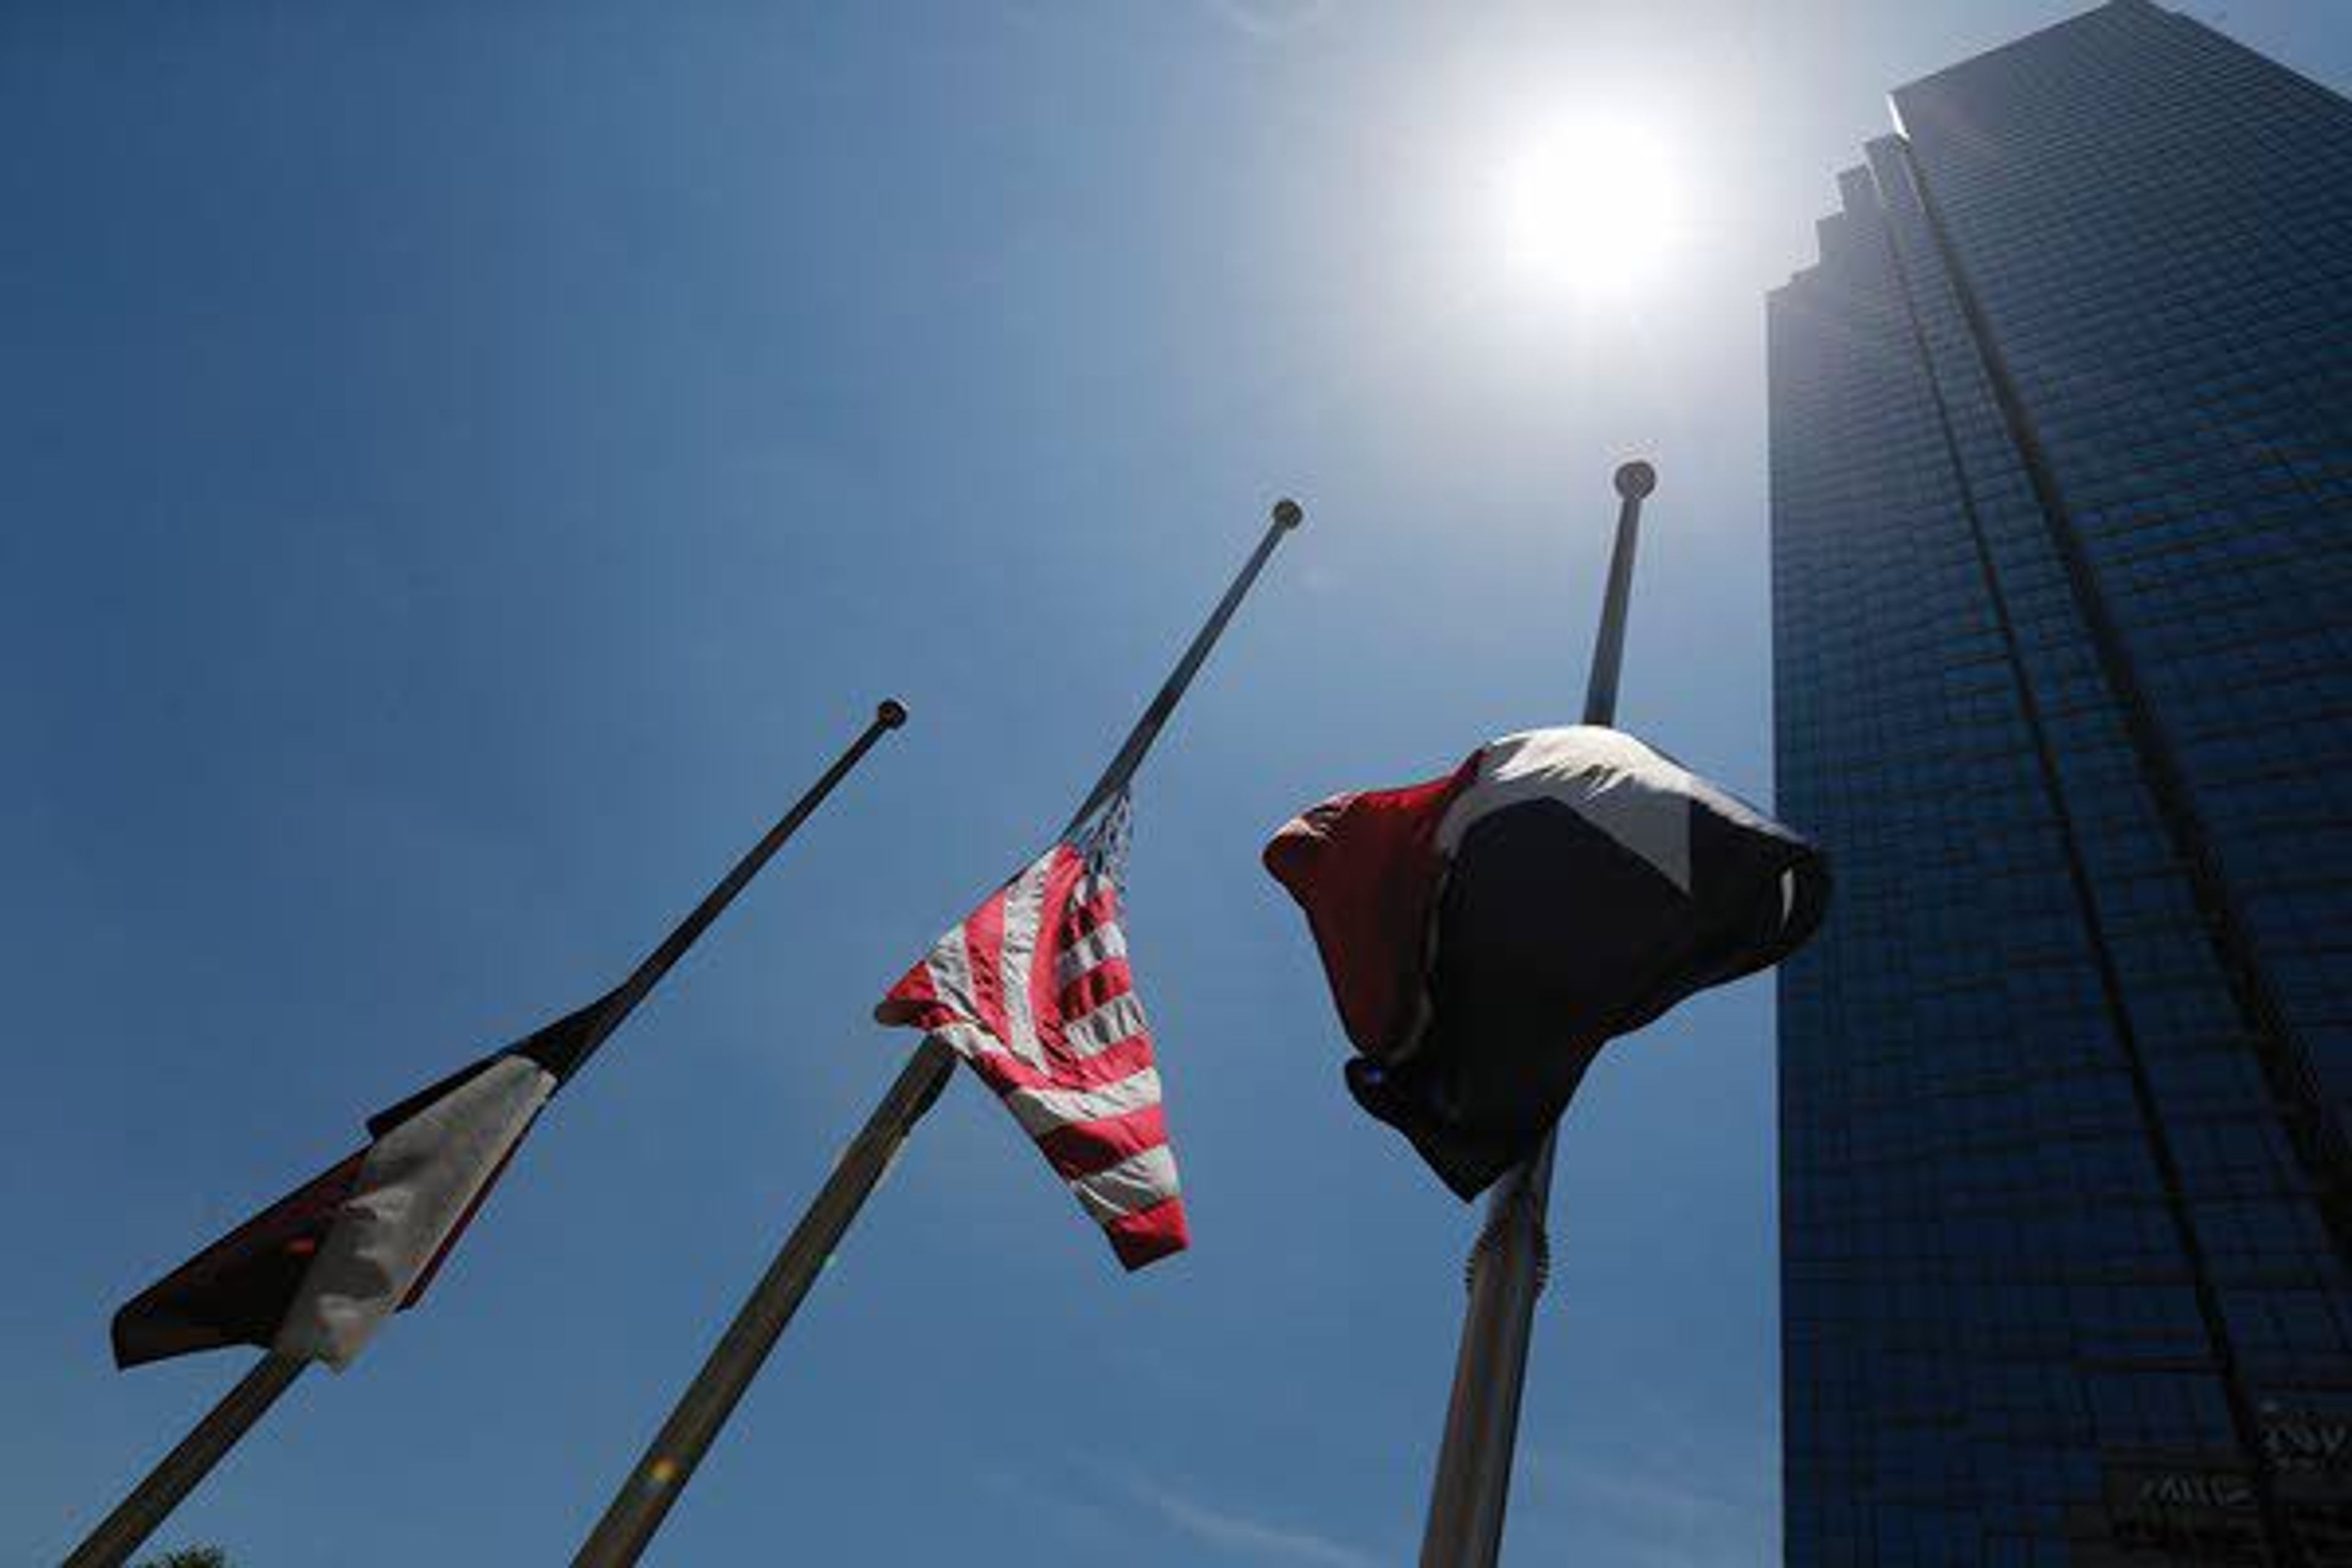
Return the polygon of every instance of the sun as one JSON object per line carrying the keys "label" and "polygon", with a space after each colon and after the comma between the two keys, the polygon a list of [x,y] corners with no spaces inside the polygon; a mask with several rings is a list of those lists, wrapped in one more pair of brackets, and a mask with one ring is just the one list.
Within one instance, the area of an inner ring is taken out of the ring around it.
{"label": "sun", "polygon": [[1493,218],[1505,267],[1528,284],[1593,296],[1623,297],[1652,283],[1671,260],[1681,242],[1680,170],[1669,142],[1650,127],[1629,120],[1592,117],[1566,121],[1528,136],[1498,167],[1493,184]]}

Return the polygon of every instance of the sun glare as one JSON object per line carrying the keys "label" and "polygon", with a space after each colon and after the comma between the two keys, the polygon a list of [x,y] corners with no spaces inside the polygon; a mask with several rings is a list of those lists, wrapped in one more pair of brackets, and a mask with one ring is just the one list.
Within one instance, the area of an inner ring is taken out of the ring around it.
{"label": "sun glare", "polygon": [[1635,122],[1596,119],[1562,124],[1529,139],[1501,166],[1495,183],[1495,217],[1505,265],[1524,282],[1597,296],[1621,296],[1635,291],[1655,277],[1677,247],[1679,238],[1678,172],[1666,141]]}

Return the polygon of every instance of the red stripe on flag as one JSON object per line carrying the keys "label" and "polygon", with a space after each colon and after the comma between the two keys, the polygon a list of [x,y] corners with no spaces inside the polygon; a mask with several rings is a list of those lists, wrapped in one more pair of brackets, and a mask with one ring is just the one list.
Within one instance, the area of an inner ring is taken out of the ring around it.
{"label": "red stripe on flag", "polygon": [[971,1000],[977,1022],[999,1041],[1006,1038],[1010,1028],[1004,1007],[1002,969],[1004,907],[1009,889],[987,900],[969,916],[964,923],[965,959],[971,977]]}
{"label": "red stripe on flag", "polygon": [[1036,1138],[1037,1147],[1058,1174],[1066,1180],[1095,1174],[1150,1148],[1169,1142],[1163,1107],[1156,1102],[1108,1119],[1065,1124]]}
{"label": "red stripe on flag", "polygon": [[1119,1260],[1131,1272],[1189,1247],[1189,1228],[1181,1197],[1171,1197],[1147,1209],[1116,1218],[1103,1227]]}
{"label": "red stripe on flag", "polygon": [[1110,958],[1076,978],[1063,989],[1056,1002],[1064,1019],[1076,1019],[1134,990],[1133,977],[1126,958]]}
{"label": "red stripe on flag", "polygon": [[1070,908],[1064,934],[1066,942],[1074,942],[1102,926],[1117,924],[1120,911],[1117,884],[1098,879],[1088,896]]}
{"label": "red stripe on flag", "polygon": [[1001,1095],[1013,1089],[1088,1089],[1114,1082],[1153,1065],[1154,1052],[1149,1033],[1139,1033],[1089,1058],[1067,1058],[1051,1071],[1043,1071],[1003,1052],[965,1058],[975,1072]]}
{"label": "red stripe on flag", "polygon": [[1082,859],[1066,845],[1057,846],[1042,889],[1035,944],[1025,977],[1033,1030],[1048,1055],[1058,1054],[1064,1044],[1064,1014],[1056,1008],[1055,977],[1060,954],[1066,949],[1068,936],[1064,916],[1087,871]]}
{"label": "red stripe on flag", "polygon": [[927,957],[906,973],[875,1009],[876,1021],[892,1025],[915,1025],[928,1028],[936,1021],[933,1016],[940,1000]]}

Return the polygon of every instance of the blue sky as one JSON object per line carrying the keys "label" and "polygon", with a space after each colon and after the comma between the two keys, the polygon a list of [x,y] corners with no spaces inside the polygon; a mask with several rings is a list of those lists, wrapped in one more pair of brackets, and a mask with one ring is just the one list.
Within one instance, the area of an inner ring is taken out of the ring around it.
{"label": "blue sky", "polygon": [[[1401,6],[1201,0],[1121,5],[10,6],[0,20],[0,982],[11,1002],[0,1198],[16,1262],[0,1301],[0,1557],[51,1560],[238,1373],[242,1352],[112,1373],[103,1331],[121,1299],[354,1142],[363,1116],[611,983],[891,692],[916,713],[549,1115],[433,1296],[343,1377],[310,1376],[157,1540],[224,1542],[249,1565],[549,1562],[568,1554],[912,1040],[865,1021],[880,989],[1065,817],[1284,492],[1310,508],[1140,781],[1129,931],[1160,1040],[1196,1250],[1128,1279],[1000,1110],[964,1081],[937,1109],[674,1517],[653,1560],[1198,1563],[1349,1568],[1412,1559],[1475,1222],[1340,1089],[1341,1041],[1299,919],[1255,861],[1268,831],[1325,793],[1437,773],[1488,735],[1576,716],[1619,458],[1656,459],[1622,720],[1751,799],[1769,801],[1761,292],[1811,258],[1811,226],[1897,83],[2069,13],[2058,3]],[[1697,1002],[1606,1057],[1568,1118],[1509,1543],[1517,1561],[1751,1565],[1778,1558],[1770,1001],[1756,981]],[[1602,295],[1505,266],[1486,191],[1528,138],[1583,106],[1646,125],[1671,154],[1675,247],[1632,286]],[[2352,52],[2331,5],[2242,1],[2196,13],[2339,88]]]}

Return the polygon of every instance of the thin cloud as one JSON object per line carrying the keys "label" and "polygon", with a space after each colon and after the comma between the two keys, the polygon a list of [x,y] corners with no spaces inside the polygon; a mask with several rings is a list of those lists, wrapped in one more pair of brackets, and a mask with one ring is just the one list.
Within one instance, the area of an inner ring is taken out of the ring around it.
{"label": "thin cloud", "polygon": [[1685,1476],[1710,1472],[1658,1463],[1654,1454],[1628,1462],[1589,1463],[1530,1445],[1520,1447],[1518,1460],[1522,1487],[1512,1498],[1524,1517],[1513,1523],[1547,1531],[1573,1518],[1580,1534],[1605,1540],[1614,1559],[1633,1568],[1751,1568],[1769,1560],[1777,1525],[1769,1499],[1733,1495],[1717,1487],[1693,1484]]}
{"label": "thin cloud", "polygon": [[1175,1527],[1200,1541],[1233,1554],[1266,1562],[1309,1564],[1317,1568],[1380,1568],[1377,1560],[1361,1551],[1312,1532],[1288,1529],[1203,1504],[1140,1481],[1129,1480],[1126,1488]]}

